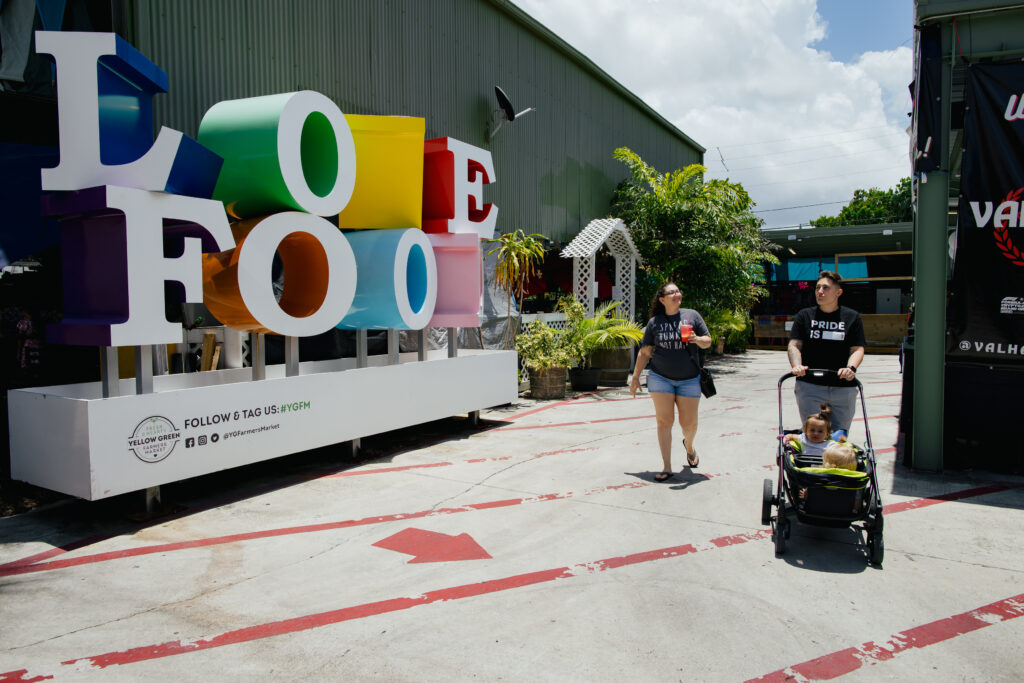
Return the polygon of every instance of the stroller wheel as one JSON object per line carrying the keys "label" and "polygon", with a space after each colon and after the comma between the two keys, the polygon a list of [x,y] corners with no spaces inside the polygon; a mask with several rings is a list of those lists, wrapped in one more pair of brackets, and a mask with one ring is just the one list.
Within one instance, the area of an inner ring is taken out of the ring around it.
{"label": "stroller wheel", "polygon": [[877,566],[881,566],[884,558],[884,548],[883,533],[879,531],[875,532],[869,532],[867,539],[867,544],[870,563]]}
{"label": "stroller wheel", "polygon": [[773,501],[772,482],[770,479],[764,479],[763,486],[763,495],[761,521],[762,525],[769,525],[771,518],[771,509]]}
{"label": "stroller wheel", "polygon": [[789,522],[782,516],[782,512],[780,510],[780,516],[775,527],[774,540],[776,556],[785,554],[786,540],[789,534]]}

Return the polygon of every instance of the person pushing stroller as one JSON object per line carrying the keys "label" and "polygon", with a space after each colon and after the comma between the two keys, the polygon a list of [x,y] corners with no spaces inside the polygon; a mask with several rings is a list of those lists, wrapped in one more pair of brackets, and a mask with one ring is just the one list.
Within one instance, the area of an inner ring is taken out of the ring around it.
{"label": "person pushing stroller", "polygon": [[[794,393],[802,421],[815,413],[820,403],[827,402],[832,406],[832,428],[847,433],[855,413],[858,391],[855,382],[857,369],[864,357],[866,343],[863,325],[859,313],[838,303],[842,290],[842,277],[833,271],[821,271],[815,287],[816,306],[800,310],[794,319],[787,351],[792,375],[796,377]],[[808,373],[809,369],[830,370],[826,373]]]}

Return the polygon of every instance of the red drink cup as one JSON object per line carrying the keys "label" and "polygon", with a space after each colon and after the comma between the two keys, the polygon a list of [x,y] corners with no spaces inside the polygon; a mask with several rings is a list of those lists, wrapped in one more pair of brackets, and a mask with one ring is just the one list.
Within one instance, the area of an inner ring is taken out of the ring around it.
{"label": "red drink cup", "polygon": [[681,323],[681,340],[684,342],[688,342],[692,339],[693,335],[693,330],[692,326],[687,322]]}

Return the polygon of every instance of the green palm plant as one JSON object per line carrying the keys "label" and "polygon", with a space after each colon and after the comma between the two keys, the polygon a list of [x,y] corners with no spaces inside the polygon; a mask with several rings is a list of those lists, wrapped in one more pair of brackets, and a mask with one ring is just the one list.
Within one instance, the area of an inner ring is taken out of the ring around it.
{"label": "green palm plant", "polygon": [[594,316],[587,318],[581,302],[570,296],[559,300],[558,309],[563,311],[567,318],[567,325],[563,333],[566,337],[565,345],[574,351],[576,360],[582,367],[590,367],[590,358],[593,351],[636,345],[642,340],[643,330],[636,322],[612,314],[622,302],[612,301],[602,305],[596,310]]}
{"label": "green palm plant", "polygon": [[[495,277],[495,283],[506,292],[507,316],[511,320],[511,299],[515,297],[518,312],[520,310],[526,282],[536,274],[538,265],[543,262],[545,254],[544,237],[539,234],[526,234],[520,228],[512,232],[503,234],[488,242],[497,244],[486,255],[497,254]],[[503,348],[509,348],[510,331],[512,326],[508,325],[503,340]],[[515,328],[518,330],[521,315],[517,315]]]}
{"label": "green palm plant", "polygon": [[727,340],[734,335],[742,333],[747,330],[749,323],[748,314],[744,311],[732,311],[725,309],[719,309],[706,316],[705,320],[713,340],[713,344],[721,350]]}

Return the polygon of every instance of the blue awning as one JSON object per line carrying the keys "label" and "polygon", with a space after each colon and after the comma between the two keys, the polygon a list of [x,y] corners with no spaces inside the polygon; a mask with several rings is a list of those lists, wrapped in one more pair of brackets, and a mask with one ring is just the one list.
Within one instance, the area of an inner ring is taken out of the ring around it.
{"label": "blue awning", "polygon": [[[832,270],[836,267],[834,258],[822,258],[793,258],[784,260],[780,265],[774,266],[771,279],[776,282],[795,281],[816,281],[821,270]],[[869,277],[866,258],[862,256],[853,256],[839,258],[839,273],[844,279],[861,278]]]}

